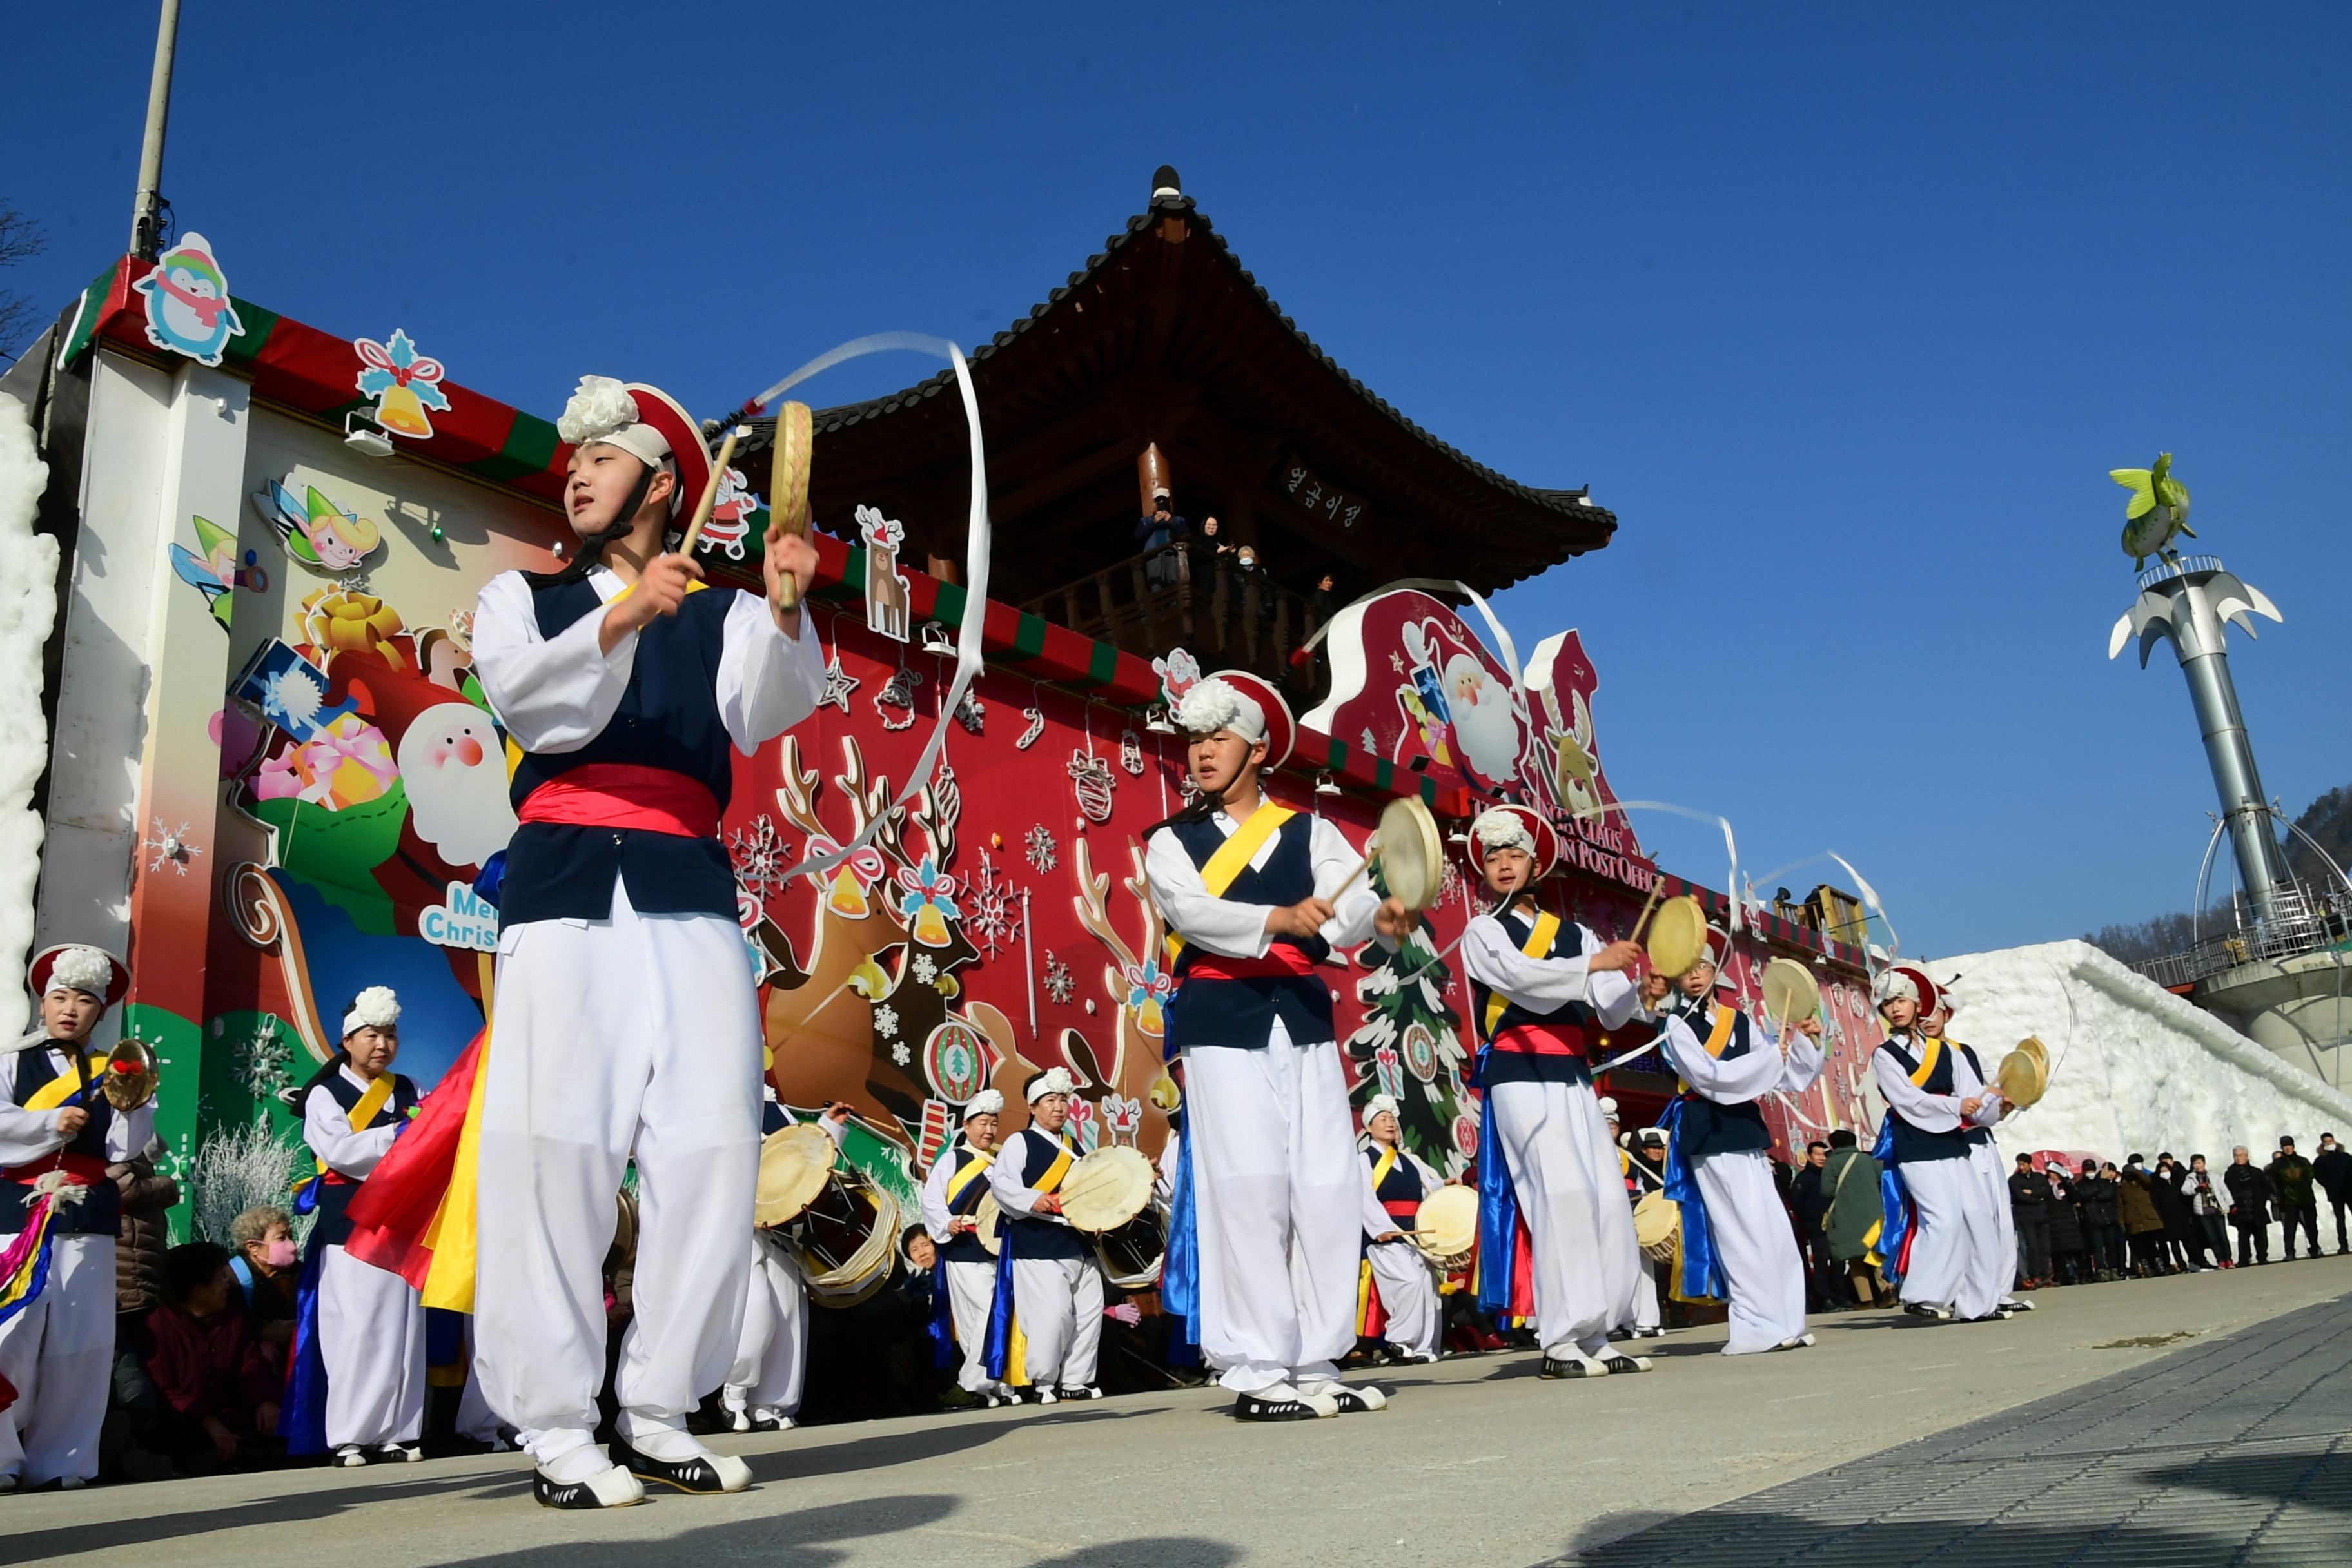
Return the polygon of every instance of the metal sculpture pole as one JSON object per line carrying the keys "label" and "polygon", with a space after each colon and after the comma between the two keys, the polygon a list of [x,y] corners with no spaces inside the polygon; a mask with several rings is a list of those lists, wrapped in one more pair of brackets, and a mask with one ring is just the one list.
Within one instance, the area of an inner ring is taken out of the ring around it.
{"label": "metal sculpture pole", "polygon": [[2170,643],[2188,684],[2225,822],[2231,835],[2240,876],[2256,919],[2268,921],[2276,913],[2277,890],[2288,879],[2228,665],[2225,625],[2234,623],[2252,637],[2252,613],[2281,622],[2284,617],[2265,595],[2224,570],[2218,557],[2173,557],[2140,574],[2138,600],[2112,629],[2109,654],[2111,659],[2137,637],[2142,668],[2158,639]]}

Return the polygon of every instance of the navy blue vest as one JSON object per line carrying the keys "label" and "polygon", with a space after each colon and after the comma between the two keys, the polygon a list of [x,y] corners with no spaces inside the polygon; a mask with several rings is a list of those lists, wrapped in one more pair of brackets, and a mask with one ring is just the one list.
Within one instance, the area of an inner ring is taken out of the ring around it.
{"label": "navy blue vest", "polygon": [[[320,1175],[317,1216],[310,1244],[313,1247],[345,1245],[352,1229],[346,1209],[362,1183],[334,1173]],[[404,1075],[393,1074],[393,1091],[362,1131],[405,1122],[414,1113],[419,1100],[414,1082]],[[332,1096],[346,1116],[358,1104],[364,1091],[350,1080],[339,1064],[316,1080],[313,1089],[322,1088]]]}
{"label": "navy blue vest", "polygon": [[761,1131],[762,1139],[784,1129],[792,1123],[780,1103],[763,1097]]}
{"label": "navy blue vest", "polygon": [[[1318,1044],[1336,1038],[1329,990],[1319,974],[1278,974],[1242,979],[1186,978],[1202,952],[1196,945],[1186,945],[1172,969],[1177,988],[1166,1009],[1164,1051],[1171,1058],[1181,1049],[1199,1047],[1264,1048],[1278,1018],[1296,1045]],[[1315,895],[1310,844],[1315,819],[1302,811],[1286,819],[1274,837],[1275,847],[1262,870],[1245,865],[1222,896],[1228,900],[1253,905],[1290,906]],[[1213,820],[1172,821],[1166,826],[1197,866],[1203,868],[1227,838]],[[1273,946],[1296,949],[1318,963],[1329,953],[1328,945],[1318,936],[1306,939],[1276,938]]]}
{"label": "navy blue vest", "polygon": [[[1375,1197],[1383,1205],[1411,1205],[1416,1207],[1424,1195],[1421,1173],[1400,1150],[1391,1170],[1375,1188]],[[1368,1165],[1376,1168],[1385,1151],[1377,1144],[1364,1151]],[[1392,1215],[1397,1214],[1396,1209],[1390,1209]]]}
{"label": "navy blue vest", "polygon": [[[951,1162],[946,1206],[951,1215],[971,1216],[990,1189],[984,1172],[972,1177],[959,1192],[954,1189],[954,1180],[964,1173],[968,1167],[980,1163],[980,1157],[960,1139],[939,1158]],[[946,1260],[988,1264],[993,1261],[974,1233],[962,1232],[936,1247],[940,1258]]]}
{"label": "navy blue vest", "polygon": [[[579,751],[524,754],[511,779],[510,797],[519,813],[534,788],[565,772],[589,763],[625,763],[661,768],[701,782],[723,811],[731,795],[731,744],[717,705],[716,681],[733,590],[715,589],[687,595],[677,615],[659,617],[638,632],[632,672],[618,707],[603,731]],[[722,841],[640,830],[526,822],[510,839],[499,901],[502,927],[551,919],[607,920],[616,877],[625,885],[632,906],[640,913],[709,914],[734,920],[737,910],[733,868]],[[586,578],[532,590],[541,636],[551,640],[604,603]]]}
{"label": "navy blue vest", "polygon": [[[1055,1220],[1005,1213],[1003,1222],[1016,1237],[1016,1253],[1019,1258],[1035,1259],[1085,1258],[1092,1254],[1086,1238],[1071,1227]],[[1061,1146],[1048,1134],[1038,1129],[1025,1128],[1007,1141],[998,1159],[1016,1161],[1022,1186],[1034,1188],[1061,1152]]]}
{"label": "navy blue vest", "polygon": [[[1969,1139],[1966,1127],[1949,1131],[1930,1131],[1912,1125],[1890,1106],[1885,1115],[1891,1133],[1890,1154],[1893,1163],[1901,1164],[1933,1160],[1968,1157]],[[1921,1087],[1927,1094],[1947,1095],[1954,1094],[1953,1048],[1948,1042]],[[1878,1048],[1893,1057],[1906,1078],[1915,1074],[1919,1065],[1916,1036],[1889,1037]]]}
{"label": "navy blue vest", "polygon": [[[100,1176],[88,1183],[82,1201],[53,1209],[52,1235],[115,1235],[119,1232],[120,1191],[113,1180]],[[89,1113],[83,1129],[58,1152],[107,1163],[106,1138],[115,1112],[101,1092],[92,1091],[78,1103]],[[26,1209],[37,1198],[29,1183],[57,1164],[47,1157],[24,1168],[31,1173],[18,1180],[0,1180],[0,1234],[15,1234],[25,1229]],[[16,1097],[18,1105],[58,1076],[49,1049],[34,1045],[16,1054]],[[86,1054],[85,1045],[68,1048]]]}
{"label": "navy blue vest", "polygon": [[[1481,1089],[1506,1082],[1528,1081],[1588,1084],[1591,1081],[1587,1058],[1569,1053],[1491,1047],[1493,1040],[1519,1025],[1544,1025],[1561,1032],[1577,1031],[1597,1039],[1599,1025],[1595,1011],[1587,1002],[1574,1001],[1547,1012],[1508,1002],[1487,1039],[1490,1049],[1481,1050],[1475,1077]],[[1545,958],[1578,959],[1582,957],[1582,928],[1575,921],[1563,919]],[[1496,915],[1514,946],[1523,951],[1537,919],[1516,904]],[[1475,1025],[1482,1031],[1494,992],[1473,974],[1469,976]]]}
{"label": "navy blue vest", "polygon": [[[1769,1151],[1772,1141],[1759,1101],[1730,1104],[1716,1102],[1693,1089],[1681,1092],[1682,1108],[1676,1131],[1684,1159],[1688,1160],[1706,1155],[1749,1151]],[[1754,1048],[1751,1022],[1743,1012],[1734,1009],[1731,1034],[1718,1059],[1728,1060],[1745,1057]],[[1685,1020],[1703,1042],[1712,1029],[1703,1012],[1696,1008]]]}

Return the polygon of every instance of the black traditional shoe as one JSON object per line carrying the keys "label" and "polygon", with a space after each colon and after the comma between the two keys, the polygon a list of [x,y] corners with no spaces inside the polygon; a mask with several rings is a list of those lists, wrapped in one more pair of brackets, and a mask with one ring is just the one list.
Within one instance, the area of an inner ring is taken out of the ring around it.
{"label": "black traditional shoe", "polygon": [[704,1496],[745,1490],[751,1479],[748,1466],[741,1459],[730,1456],[701,1454],[679,1462],[661,1461],[644,1454],[616,1437],[608,1447],[613,1462],[641,1481],[666,1485],[682,1492]]}
{"label": "black traditional shoe", "polygon": [[365,1459],[368,1464],[418,1462],[422,1459],[421,1446],[394,1442],[377,1445],[366,1451]]}
{"label": "black traditional shoe", "polygon": [[1982,1315],[1958,1320],[1967,1322],[1979,1323],[2003,1322],[2009,1320],[2007,1314],[1997,1310]]}
{"label": "black traditional shoe", "polygon": [[542,1507],[568,1510],[588,1510],[630,1506],[644,1500],[644,1489],[635,1477],[616,1464],[582,1480],[567,1483],[555,1482],[542,1470],[533,1470],[533,1499]]}
{"label": "black traditional shoe", "polygon": [[1997,1303],[1999,1309],[2006,1312],[2023,1312],[2035,1310],[2035,1303],[2013,1298],[2004,1298]]}
{"label": "black traditional shoe", "polygon": [[1601,1366],[1612,1376],[1650,1372],[1654,1368],[1650,1358],[1612,1352],[1599,1358]]}
{"label": "black traditional shoe", "polygon": [[1057,1392],[1060,1401],[1082,1401],[1099,1400],[1105,1396],[1099,1387],[1092,1385],[1058,1384]]}
{"label": "black traditional shoe", "polygon": [[1918,1303],[1905,1303],[1901,1309],[1906,1314],[1939,1321],[1949,1321],[1953,1315],[1949,1309]]}
{"label": "black traditional shoe", "polygon": [[1296,1395],[1296,1390],[1283,1390],[1287,1397],[1266,1398],[1249,1394],[1238,1394],[1233,1412],[1235,1420],[1257,1422],[1282,1422],[1312,1420],[1338,1413],[1334,1402],[1328,1400],[1312,1402]]}
{"label": "black traditional shoe", "polygon": [[1302,1397],[1310,1400],[1328,1399],[1333,1402],[1339,1414],[1361,1413],[1385,1409],[1389,1401],[1384,1391],[1370,1384],[1350,1386],[1331,1379],[1300,1383],[1297,1386]]}
{"label": "black traditional shoe", "polygon": [[[1546,1354],[1542,1361],[1538,1376],[1547,1379],[1592,1378],[1608,1375],[1612,1369],[1606,1361],[1576,1356],[1558,1359]],[[1613,1357],[1610,1359],[1625,1360],[1632,1358]]]}

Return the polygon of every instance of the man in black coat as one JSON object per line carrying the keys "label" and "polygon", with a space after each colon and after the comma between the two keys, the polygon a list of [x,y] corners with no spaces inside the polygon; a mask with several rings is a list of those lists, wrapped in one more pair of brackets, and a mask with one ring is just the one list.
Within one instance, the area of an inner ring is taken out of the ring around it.
{"label": "man in black coat", "polygon": [[2008,1183],[2013,1219],[2020,1254],[2021,1289],[2038,1289],[2051,1279],[2051,1233],[2048,1214],[2053,1196],[2048,1177],[2033,1167],[2031,1154],[2019,1154]]}
{"label": "man in black coat", "polygon": [[1804,1163],[1797,1169],[1790,1185],[1789,1199],[1806,1267],[1809,1310],[1824,1312],[1835,1302],[1829,1281],[1834,1275],[1823,1224],[1830,1199],[1822,1186],[1822,1170],[1828,1155],[1828,1144],[1816,1141],[1807,1145]]}
{"label": "man in black coat", "polygon": [[2338,1242],[2336,1251],[2339,1256],[2352,1249],[2347,1239],[2347,1211],[2352,1205],[2352,1154],[2336,1141],[2332,1133],[2322,1133],[2319,1153],[2312,1161],[2314,1176],[2332,1206]]}
{"label": "man in black coat", "polygon": [[2262,1168],[2252,1165],[2247,1147],[2239,1145],[2233,1152],[2232,1162],[2224,1173],[2224,1183],[2229,1194],[2229,1220],[2237,1236],[2237,1266],[2268,1262],[2267,1229],[2273,1194],[2269,1178]]}
{"label": "man in black coat", "polygon": [[2266,1168],[2282,1228],[2285,1260],[2295,1259],[2295,1234],[2299,1226],[2306,1235],[2308,1257],[2319,1256],[2316,1218],[2316,1198],[2312,1163],[2298,1153],[2292,1137],[2281,1136],[2277,1153]]}

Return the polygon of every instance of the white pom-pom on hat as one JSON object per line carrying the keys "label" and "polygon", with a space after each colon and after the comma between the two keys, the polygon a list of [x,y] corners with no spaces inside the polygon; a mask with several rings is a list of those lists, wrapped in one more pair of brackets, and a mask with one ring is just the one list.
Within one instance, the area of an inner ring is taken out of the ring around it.
{"label": "white pom-pom on hat", "polygon": [[620,447],[653,468],[675,458],[672,444],[660,429],[644,418],[642,408],[628,385],[611,376],[583,376],[557,425],[560,437],[575,445],[605,444]]}
{"label": "white pom-pom on hat", "polygon": [[1047,1095],[1058,1094],[1066,1096],[1075,1093],[1077,1086],[1068,1068],[1057,1066],[1036,1075],[1024,1089],[1024,1096],[1027,1102],[1033,1105]]}
{"label": "white pom-pom on hat", "polygon": [[68,989],[102,998],[108,994],[114,974],[114,963],[104,953],[95,948],[73,945],[60,952],[49,968],[47,991]]}
{"label": "white pom-pom on hat", "polygon": [[1382,1114],[1401,1117],[1399,1103],[1393,1097],[1385,1093],[1376,1093],[1366,1101],[1362,1115],[1362,1123],[1368,1129],[1375,1119]]}
{"label": "white pom-pom on hat", "polygon": [[1003,1095],[993,1088],[982,1090],[966,1102],[961,1110],[961,1121],[968,1121],[980,1115],[1002,1113],[1004,1103]]}
{"label": "white pom-pom on hat", "polygon": [[346,1038],[362,1027],[389,1028],[396,1025],[402,1010],[395,993],[389,987],[378,985],[362,989],[354,999],[343,1020],[342,1034]]}
{"label": "white pom-pom on hat", "polygon": [[1533,836],[1517,813],[1496,806],[1484,812],[1475,820],[1472,830],[1486,852],[1507,847],[1518,848],[1533,856],[1535,848]]}
{"label": "white pom-pom on hat", "polygon": [[1223,729],[1253,744],[1267,737],[1264,707],[1221,677],[1210,677],[1196,683],[1179,702],[1175,717],[1179,727],[1191,735],[1208,735]]}

